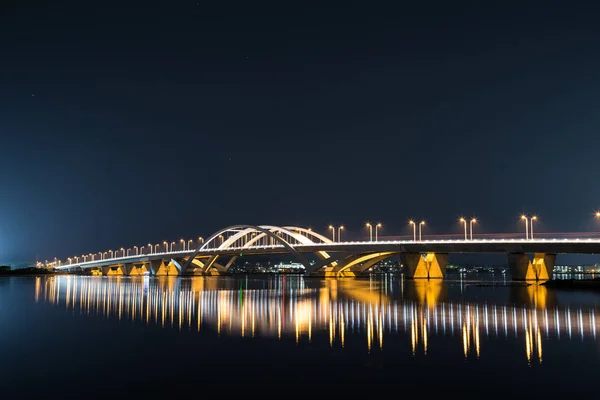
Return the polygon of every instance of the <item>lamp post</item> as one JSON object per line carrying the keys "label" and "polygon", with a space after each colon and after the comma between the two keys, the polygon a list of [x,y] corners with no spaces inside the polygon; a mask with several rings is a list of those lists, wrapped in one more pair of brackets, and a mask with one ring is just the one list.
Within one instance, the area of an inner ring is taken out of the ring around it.
{"label": "lamp post", "polygon": [[155,245],[154,244],[154,248],[153,252],[156,253],[157,253],[160,245],[160,243],[159,243]]}
{"label": "lamp post", "polygon": [[164,252],[168,252],[168,243],[165,241],[163,241],[163,246],[164,244],[165,248]]}
{"label": "lamp post", "polygon": [[419,241],[423,240],[422,239],[422,226],[426,225],[425,224],[425,221],[421,221],[419,224]]}
{"label": "lamp post", "polygon": [[329,230],[333,231],[332,232],[332,241],[335,242],[335,228],[331,225],[329,225]]}
{"label": "lamp post", "polygon": [[530,219],[530,239],[532,240],[534,239],[534,235],[533,222],[537,220],[537,216],[532,216]]}
{"label": "lamp post", "polygon": [[338,242],[341,242],[341,230],[345,229],[344,228],[343,224],[342,226],[338,227]]}
{"label": "lamp post", "polygon": [[125,249],[124,248],[120,248],[120,249],[122,253],[122,257],[125,257],[126,256],[125,251]]}
{"label": "lamp post", "polygon": [[470,222],[470,240],[473,240],[473,224],[478,222],[476,218],[472,218]]}
{"label": "lamp post", "polygon": [[138,246],[134,246],[132,247],[136,250],[135,251],[136,256],[140,254],[139,253],[140,250]]}
{"label": "lamp post", "polygon": [[464,239],[466,242],[467,238],[467,222],[465,218],[461,217],[459,220],[459,222],[462,222],[464,226]]}
{"label": "lamp post", "polygon": [[153,245],[151,243],[147,243],[149,244],[147,245],[149,249],[149,254],[152,254],[153,252]]}
{"label": "lamp post", "polygon": [[381,223],[377,223],[377,225],[375,227],[375,241],[378,241],[378,228],[381,228],[382,226],[382,224]]}
{"label": "lamp post", "polygon": [[409,220],[409,225],[412,225],[413,229],[413,241],[416,241],[416,224],[413,220]]}
{"label": "lamp post", "polygon": [[173,248],[176,243],[174,240],[172,243],[171,241],[170,248],[170,252],[174,251],[173,250]]}
{"label": "lamp post", "polygon": [[372,241],[372,226],[368,221],[365,226],[369,228],[369,240]]}
{"label": "lamp post", "polygon": [[189,251],[191,250],[191,246],[193,242],[193,241],[194,240],[190,239],[187,244],[188,250]]}
{"label": "lamp post", "polygon": [[528,218],[526,215],[521,215],[521,221],[522,219],[525,223],[525,227],[526,239],[527,241],[529,238]]}
{"label": "lamp post", "polygon": [[184,239],[180,239],[180,243],[182,243],[182,251],[185,251],[186,249],[186,245],[185,245],[186,243]]}
{"label": "lamp post", "polygon": [[110,257],[111,259],[114,258],[114,254],[113,250],[109,250],[108,252],[110,253]]}
{"label": "lamp post", "polygon": [[200,236],[198,239],[198,240],[200,243],[204,243],[204,238]]}

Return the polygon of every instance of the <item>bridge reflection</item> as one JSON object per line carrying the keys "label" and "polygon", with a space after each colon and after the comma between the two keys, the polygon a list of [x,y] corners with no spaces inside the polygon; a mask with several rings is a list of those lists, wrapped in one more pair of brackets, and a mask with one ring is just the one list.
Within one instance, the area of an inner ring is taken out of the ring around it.
{"label": "bridge reflection", "polygon": [[517,304],[489,304],[446,301],[446,284],[439,281],[402,281],[401,299],[393,292],[394,286],[368,280],[320,280],[318,287],[310,287],[302,277],[272,279],[253,286],[242,280],[226,282],[219,278],[201,277],[188,278],[113,277],[101,278],[66,276],[36,277],[35,302],[48,302],[82,314],[95,315],[192,330],[213,329],[220,335],[295,337],[296,342],[303,340],[312,341],[314,335],[328,336],[330,346],[345,346],[349,335],[366,337],[366,350],[383,349],[385,337],[404,335],[408,338],[413,354],[427,354],[432,336],[450,336],[460,340],[464,357],[480,357],[482,341],[497,338],[520,340],[524,345],[525,356],[528,361],[542,361],[543,341],[551,339],[596,340],[597,320],[595,308],[548,307],[546,287],[532,286],[520,289],[531,296]]}

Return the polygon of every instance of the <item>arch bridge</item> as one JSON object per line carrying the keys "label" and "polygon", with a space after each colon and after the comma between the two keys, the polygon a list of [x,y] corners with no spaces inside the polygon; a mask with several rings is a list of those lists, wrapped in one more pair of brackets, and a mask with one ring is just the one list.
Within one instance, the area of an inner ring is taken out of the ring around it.
{"label": "arch bridge", "polygon": [[195,249],[165,252],[155,252],[58,266],[56,269],[76,273],[84,270],[99,275],[218,275],[227,274],[234,263],[242,257],[254,255],[292,255],[304,268],[305,274],[336,277],[360,275],[367,272],[378,263],[390,257],[399,256],[404,267],[405,276],[409,278],[441,278],[445,276],[449,253],[506,253],[513,280],[546,280],[551,278],[557,253],[600,254],[600,239],[492,239],[470,240],[396,240],[336,242],[310,229],[295,226],[251,225],[233,225],[215,232]]}

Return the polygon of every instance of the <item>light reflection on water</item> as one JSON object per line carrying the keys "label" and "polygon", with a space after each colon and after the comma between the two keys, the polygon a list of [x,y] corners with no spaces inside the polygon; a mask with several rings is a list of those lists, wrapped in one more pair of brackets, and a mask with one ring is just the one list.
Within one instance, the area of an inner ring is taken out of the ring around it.
{"label": "light reflection on water", "polygon": [[598,314],[595,305],[561,305],[545,287],[537,285],[520,286],[515,289],[525,300],[469,301],[455,298],[447,293],[450,283],[438,281],[407,281],[395,279],[369,280],[308,280],[298,276],[263,279],[201,277],[188,278],[101,277],[56,276],[35,278],[35,302],[46,302],[81,315],[99,315],[109,318],[135,321],[171,328],[199,331],[209,329],[220,335],[244,337],[294,337],[296,342],[311,341],[316,333],[328,335],[330,346],[344,347],[348,336],[362,338],[366,353],[377,348],[384,352],[386,340],[402,335],[413,354],[427,355],[433,336],[453,337],[452,342],[461,347],[465,358],[485,356],[483,341],[513,338],[522,343],[523,362],[542,363],[544,342],[550,338],[561,340],[597,340]]}

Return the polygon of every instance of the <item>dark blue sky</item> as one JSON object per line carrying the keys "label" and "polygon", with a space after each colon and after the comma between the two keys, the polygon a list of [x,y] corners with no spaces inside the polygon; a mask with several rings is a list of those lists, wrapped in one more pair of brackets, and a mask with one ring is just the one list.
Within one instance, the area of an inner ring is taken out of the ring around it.
{"label": "dark blue sky", "polygon": [[334,7],[325,2],[234,2],[150,1],[124,7],[123,2],[15,2],[0,9],[0,262],[58,258],[124,246],[208,235],[222,227],[237,223],[311,226],[326,233],[327,224],[345,224],[348,236],[361,236],[365,220],[384,222],[383,235],[409,235],[408,218],[426,219],[428,233],[461,233],[458,216],[478,216],[480,233],[522,231],[518,216],[522,212],[539,214],[539,232],[597,231],[592,213],[600,204],[596,176],[599,169],[600,94],[600,8],[588,2],[479,2],[339,2]]}

